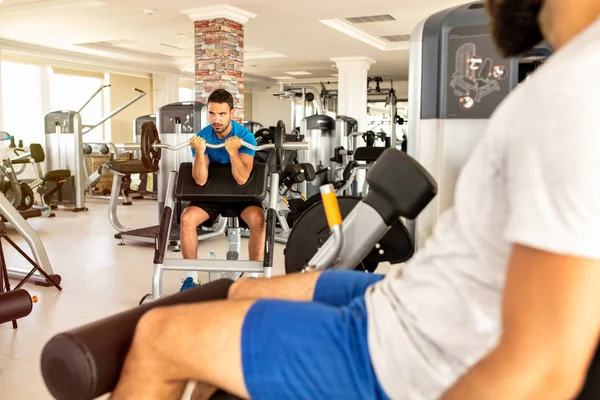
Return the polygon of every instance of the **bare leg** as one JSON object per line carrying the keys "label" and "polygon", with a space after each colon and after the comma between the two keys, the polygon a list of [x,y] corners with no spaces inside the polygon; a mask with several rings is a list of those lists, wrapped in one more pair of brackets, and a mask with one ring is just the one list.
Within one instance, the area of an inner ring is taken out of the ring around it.
{"label": "bare leg", "polygon": [[264,212],[260,207],[254,206],[249,206],[241,213],[241,217],[246,223],[250,229],[249,250],[249,259],[255,261],[259,261],[263,259],[264,255],[264,249],[266,229]]}
{"label": "bare leg", "polygon": [[181,227],[180,231],[181,239],[181,247],[184,259],[196,259],[197,257],[198,242],[197,227],[209,219],[208,214],[201,208],[194,206],[188,206],[183,212],[181,218]]}
{"label": "bare leg", "polygon": [[[209,219],[208,214],[201,208],[194,206],[188,206],[183,212],[181,218],[180,238],[181,242],[181,248],[184,259],[196,259],[197,257],[198,242],[197,227],[204,222]],[[199,278],[197,271],[186,271],[186,277],[191,277],[194,282],[198,282]]]}
{"label": "bare leg", "polygon": [[241,353],[241,333],[244,319],[253,301],[216,301],[210,302],[175,306],[154,309],[145,314],[138,324],[131,348],[125,362],[118,385],[110,398],[116,400],[126,399],[163,400],[180,398],[188,380],[199,381],[222,389],[239,397],[249,398],[243,376]]}
{"label": "bare leg", "polygon": [[296,301],[312,301],[314,296],[315,287],[321,272],[312,272],[310,273],[299,273],[269,278],[253,279],[241,279],[237,281],[230,287],[228,298],[234,300],[254,300],[262,298],[281,299]]}

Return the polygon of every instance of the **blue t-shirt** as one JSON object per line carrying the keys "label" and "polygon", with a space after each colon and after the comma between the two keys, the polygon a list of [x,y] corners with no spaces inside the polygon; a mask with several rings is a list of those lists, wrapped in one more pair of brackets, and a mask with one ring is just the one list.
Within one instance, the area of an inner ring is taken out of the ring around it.
{"label": "blue t-shirt", "polygon": [[[214,131],[211,125],[208,125],[195,135],[204,138],[207,144],[223,144],[229,137],[238,136],[243,141],[249,144],[256,146],[257,144],[255,137],[248,129],[232,120],[231,123],[232,128],[226,139],[220,139]],[[225,148],[217,149],[213,149],[207,148],[205,153],[208,157],[210,162],[225,164],[230,163],[230,157]],[[255,155],[255,151],[243,146],[239,150],[239,152],[253,156]],[[191,149],[193,157],[195,155],[195,150]]]}

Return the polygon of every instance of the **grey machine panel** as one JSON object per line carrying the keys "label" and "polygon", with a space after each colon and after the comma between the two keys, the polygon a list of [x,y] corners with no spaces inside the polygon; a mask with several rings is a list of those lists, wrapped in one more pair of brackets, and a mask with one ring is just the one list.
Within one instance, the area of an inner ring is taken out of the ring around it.
{"label": "grey machine panel", "polygon": [[453,205],[455,185],[461,170],[479,139],[486,132],[488,120],[496,108],[519,83],[519,69],[527,56],[546,57],[552,52],[543,43],[523,57],[507,59],[498,54],[489,29],[489,20],[483,2],[479,1],[440,11],[419,24],[411,34],[409,85],[409,106],[408,153],[416,159],[431,173],[438,183],[438,195],[421,214],[417,220],[408,222],[407,226],[413,235],[417,249],[431,233],[440,215]]}
{"label": "grey machine panel", "polygon": [[[166,105],[159,109],[156,116],[158,133],[161,143],[165,144],[176,145],[184,141],[188,141],[204,127],[208,125],[208,119],[207,114],[208,110],[205,104],[200,102],[179,102]],[[168,181],[170,171],[177,171],[181,162],[192,162],[191,148],[187,147],[177,151],[162,150],[158,174],[158,199],[159,211],[158,216],[159,220],[165,200]]]}
{"label": "grey machine panel", "polygon": [[[311,163],[317,171],[322,168],[331,166],[330,158],[333,157],[336,144],[335,120],[327,115],[314,115],[303,119],[301,127],[301,132],[308,143],[308,151],[299,153],[299,159],[301,163]],[[325,175],[319,175],[314,181],[306,183],[306,194],[308,198],[319,193],[319,188],[323,183],[335,180],[333,168]]]}

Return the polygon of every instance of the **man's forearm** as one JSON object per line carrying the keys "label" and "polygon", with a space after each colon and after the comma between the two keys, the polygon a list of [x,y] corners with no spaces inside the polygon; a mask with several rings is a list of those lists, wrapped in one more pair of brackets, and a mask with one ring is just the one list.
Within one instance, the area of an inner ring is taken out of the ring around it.
{"label": "man's forearm", "polygon": [[206,159],[205,154],[196,153],[193,166],[192,175],[196,183],[201,186],[205,185],[207,181],[208,177],[208,164],[206,163]]}
{"label": "man's forearm", "polygon": [[571,398],[579,387],[577,380],[562,373],[561,359],[556,360],[551,357],[536,357],[537,351],[511,351],[498,347],[471,369],[461,378],[442,396],[440,400],[495,400],[499,399],[526,400],[542,399],[546,400]]}
{"label": "man's forearm", "polygon": [[232,174],[235,180],[239,185],[243,185],[248,181],[251,170],[248,170],[244,164],[238,152],[237,154],[230,155],[230,159],[232,171]]}

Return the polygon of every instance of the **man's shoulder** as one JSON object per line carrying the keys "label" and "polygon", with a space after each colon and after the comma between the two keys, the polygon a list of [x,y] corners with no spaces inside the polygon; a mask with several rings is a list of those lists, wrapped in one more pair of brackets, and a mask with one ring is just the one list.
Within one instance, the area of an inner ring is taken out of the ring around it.
{"label": "man's shoulder", "polygon": [[235,135],[239,137],[246,142],[250,144],[256,145],[256,141],[254,135],[244,126],[232,120],[232,124],[234,124],[235,131]]}
{"label": "man's shoulder", "polygon": [[211,125],[207,125],[199,131],[196,135],[197,136],[204,138],[205,140],[212,137],[213,135],[213,130]]}

